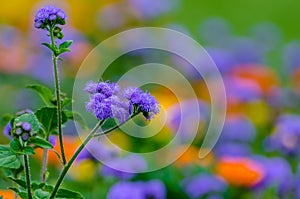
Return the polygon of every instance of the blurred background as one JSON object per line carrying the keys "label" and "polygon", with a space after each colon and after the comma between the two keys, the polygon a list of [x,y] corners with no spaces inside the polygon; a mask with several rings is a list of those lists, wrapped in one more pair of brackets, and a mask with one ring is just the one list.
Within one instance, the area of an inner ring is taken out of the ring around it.
{"label": "blurred background", "polygon": [[[190,36],[203,45],[218,67],[223,77],[227,94],[227,115],[222,135],[211,153],[206,158],[199,160],[198,153],[209,119],[210,101],[205,84],[199,74],[195,73],[185,61],[171,54],[148,50],[142,50],[126,54],[114,62],[104,75],[104,79],[117,80],[124,72],[139,64],[154,62],[171,65],[185,75],[197,94],[201,119],[197,137],[187,151],[173,164],[163,169],[150,173],[134,174],[118,171],[98,163],[87,150],[81,154],[67,178],[64,186],[81,191],[86,198],[135,199],[182,199],[186,198],[199,199],[248,199],[252,198],[273,199],[300,199],[300,166],[299,161],[300,143],[300,46],[299,1],[293,0],[282,1],[278,0],[229,0],[225,1],[171,0],[67,0],[62,1],[12,0],[1,2],[0,11],[0,90],[1,96],[0,117],[26,109],[37,110],[43,103],[35,93],[25,88],[25,84],[40,83],[53,88],[51,53],[39,44],[49,40],[44,31],[33,29],[33,19],[36,11],[43,5],[56,5],[66,11],[68,18],[64,29],[65,39],[75,40],[70,53],[65,55],[60,65],[62,89],[67,95],[72,96],[74,77],[83,60],[94,47],[105,39],[124,30],[145,26],[164,27],[179,31]],[[156,136],[146,139],[138,139],[118,130],[109,136],[110,140],[122,148],[137,152],[153,151],[165,145],[173,138],[178,126],[180,115],[189,118],[193,123],[193,110],[180,112],[180,106],[188,106],[190,98],[180,102],[171,91],[161,86],[150,85],[146,88],[155,95],[168,115],[168,121]],[[116,156],[119,152],[97,142],[90,145],[95,151],[118,165],[139,170],[155,163],[147,161],[141,156]],[[80,142],[73,123],[69,121],[64,128],[68,157],[72,154]],[[60,164],[55,154],[50,154],[49,159],[50,169],[49,182],[53,183],[59,172]],[[12,198],[11,192],[5,189],[11,184],[6,178],[0,178],[0,194],[7,198]],[[37,151],[36,158],[32,159],[33,171],[40,171],[41,151]],[[5,144],[10,141],[4,134],[0,134],[0,143]],[[33,177],[38,181],[39,173],[33,172]],[[1,130],[5,131],[5,123],[1,122]],[[173,153],[181,153],[180,148]],[[1,170],[2,177],[6,172]]]}

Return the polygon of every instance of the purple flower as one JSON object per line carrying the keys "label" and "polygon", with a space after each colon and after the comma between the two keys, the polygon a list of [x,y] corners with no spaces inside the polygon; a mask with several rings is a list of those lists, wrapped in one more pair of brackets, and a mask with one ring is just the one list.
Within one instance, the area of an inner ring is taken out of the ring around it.
{"label": "purple flower", "polygon": [[64,25],[65,23],[66,16],[63,10],[60,9],[53,6],[46,6],[40,9],[39,9],[35,16],[34,20],[35,24],[34,23],[35,28],[40,29],[46,29],[48,25],[51,26],[57,24]]}
{"label": "purple flower", "polygon": [[256,157],[256,159],[263,165],[265,172],[266,170],[266,175],[264,179],[257,185],[256,184],[255,189],[258,191],[262,191],[266,189],[267,188],[275,188],[277,192],[277,194],[282,195],[280,196],[287,194],[292,189],[294,182],[291,167],[288,162],[284,159],[280,157],[268,158],[264,157],[260,156],[262,157]]}
{"label": "purple flower", "polygon": [[98,84],[96,82],[90,81],[88,82],[87,83],[85,87],[84,91],[87,92],[91,94],[95,94],[97,92],[97,88]]}
{"label": "purple flower", "polygon": [[213,148],[214,154],[218,157],[230,156],[231,157],[242,157],[249,156],[251,153],[252,152],[250,146],[246,144],[242,143],[228,142],[220,142]]}
{"label": "purple flower", "polygon": [[155,97],[150,94],[147,92],[143,92],[141,89],[133,87],[129,87],[124,90],[123,95],[126,98],[130,101],[130,107],[129,109],[131,114],[132,110],[132,109],[142,112],[146,119],[150,119],[153,118],[154,114],[158,114],[159,112],[159,104],[155,98]]}
{"label": "purple flower", "polygon": [[50,135],[49,137],[49,141],[54,147],[56,144],[56,136],[52,135]]}
{"label": "purple flower", "polygon": [[109,164],[107,165],[103,165],[103,166],[100,171],[103,176],[113,176],[119,179],[130,179],[134,177],[136,173],[144,170],[147,168],[147,164],[145,160],[142,156],[136,155],[129,155],[121,158],[113,158],[109,160],[105,161]]}
{"label": "purple flower", "polygon": [[182,184],[185,191],[190,198],[198,198],[202,197],[211,193],[222,193],[226,190],[227,186],[225,182],[221,179],[215,176],[209,174],[203,173],[193,177],[185,179]]}
{"label": "purple flower", "polygon": [[230,141],[245,142],[249,143],[253,141],[254,141],[256,135],[256,131],[254,126],[247,118],[239,116],[235,117],[230,117],[226,119],[220,138],[221,145],[223,142]]}
{"label": "purple flower", "polygon": [[98,160],[101,161],[105,161],[113,158],[119,154],[119,151],[115,148],[110,148],[101,142],[97,139],[92,139],[85,147],[81,152],[76,159],[76,161],[78,161],[88,159]]}
{"label": "purple flower", "polygon": [[130,182],[120,182],[115,184],[110,188],[110,189],[107,195],[107,199],[145,199],[142,187],[136,185],[140,185],[138,183]]}
{"label": "purple flower", "polygon": [[166,189],[163,183],[159,180],[151,180],[153,181],[144,182],[140,181],[136,182],[120,182],[113,185],[110,189],[107,196],[107,199],[159,199],[165,199],[166,197]]}
{"label": "purple flower", "polygon": [[30,131],[31,130],[31,126],[28,122],[24,122],[22,125],[22,128],[26,131]]}
{"label": "purple flower", "polygon": [[178,2],[178,0],[162,0],[158,1],[146,0],[128,0],[128,2],[139,16],[146,19],[150,18],[150,19],[158,16],[162,14],[166,13],[170,11],[175,7],[177,6]]}
{"label": "purple flower", "polygon": [[275,132],[271,135],[265,140],[265,147],[268,151],[272,151],[277,150],[284,154],[289,155],[295,155],[299,153],[300,151],[300,116],[296,115],[282,115],[278,120],[276,125]]}
{"label": "purple flower", "polygon": [[10,121],[4,128],[3,132],[5,136],[9,139],[12,139],[11,130],[12,130]]}
{"label": "purple flower", "polygon": [[[85,88],[86,92],[90,93],[90,101],[86,103],[86,108],[88,112],[92,112],[100,120],[104,120],[108,118],[116,118],[121,123],[125,122],[129,118],[130,114],[142,112],[146,119],[152,119],[153,115],[159,113],[159,104],[153,96],[148,93],[144,93],[138,88],[132,88],[132,87],[125,89],[122,93],[119,85],[115,83],[111,83],[107,81],[105,82],[96,83],[92,82],[88,82]],[[134,108],[134,111],[131,110]]]}

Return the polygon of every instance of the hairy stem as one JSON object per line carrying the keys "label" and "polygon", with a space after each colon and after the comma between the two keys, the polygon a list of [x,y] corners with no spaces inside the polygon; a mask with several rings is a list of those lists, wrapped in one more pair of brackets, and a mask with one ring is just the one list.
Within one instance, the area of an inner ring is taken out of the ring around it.
{"label": "hairy stem", "polygon": [[92,139],[94,134],[101,126],[104,122],[104,120],[99,122],[98,122],[96,126],[94,128],[85,139],[83,142],[77,149],[69,161],[64,167],[57,181],[54,189],[51,194],[50,199],[54,199],[55,196],[61,184],[62,183],[65,176],[73,163],[82,150],[88,142]]}
{"label": "hairy stem", "polygon": [[45,182],[46,178],[47,167],[48,157],[48,149],[43,149],[43,153],[42,166],[40,181],[43,182]]}
{"label": "hairy stem", "polygon": [[96,132],[101,126],[104,122],[105,120],[100,121],[89,134],[85,139],[83,142],[77,149],[73,155],[70,160],[64,167],[57,181],[54,189],[50,197],[50,199],[54,199],[55,196],[65,176],[73,163],[82,150],[89,141],[94,137],[104,135],[109,133],[118,128],[134,117],[140,113],[135,113],[125,121],[122,123],[114,127],[104,131],[98,134],[95,134]]}
{"label": "hairy stem", "polygon": [[32,199],[31,184],[30,169],[29,163],[29,159],[28,155],[24,155],[24,165],[25,169],[26,183],[28,195],[28,199]]}
{"label": "hairy stem", "polygon": [[[59,76],[57,66],[57,61],[58,57],[56,56],[54,52],[52,52],[52,58],[54,70],[55,87],[56,99],[57,105],[57,109],[58,131],[59,142],[60,146],[62,161],[64,165],[65,165],[67,161],[66,160],[65,154],[63,141],[62,124],[62,111],[60,95],[60,89]],[[55,46],[54,36],[53,32],[53,28],[50,29],[51,45],[54,46]]]}

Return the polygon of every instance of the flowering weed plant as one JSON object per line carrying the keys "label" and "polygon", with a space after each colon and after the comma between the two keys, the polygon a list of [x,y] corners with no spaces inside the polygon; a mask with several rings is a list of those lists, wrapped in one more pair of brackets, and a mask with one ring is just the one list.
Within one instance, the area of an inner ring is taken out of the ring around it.
{"label": "flowering weed plant", "polygon": [[[70,190],[59,188],[73,163],[88,142],[95,137],[110,133],[129,120],[140,113],[148,120],[152,119],[154,115],[159,113],[159,103],[150,93],[142,91],[140,88],[130,87],[123,89],[117,84],[108,81],[102,82],[87,82],[85,89],[90,99],[86,104],[87,111],[92,113],[99,121],[76,150],[69,160],[67,160],[64,147],[63,132],[63,125],[69,120],[74,120],[75,117],[80,118],[82,128],[86,128],[84,120],[79,114],[67,109],[67,105],[72,103],[72,99],[67,97],[60,89],[59,73],[57,63],[62,60],[60,57],[63,53],[70,52],[69,48],[72,44],[71,40],[60,42],[64,37],[62,27],[66,22],[66,15],[64,11],[53,6],[45,6],[36,13],[34,20],[34,27],[42,30],[46,32],[50,39],[50,43],[41,43],[52,52],[52,56],[55,92],[53,96],[51,89],[39,84],[33,84],[26,86],[30,89],[34,90],[43,100],[45,106],[35,111],[27,110],[18,113],[14,116],[6,116],[7,124],[4,130],[5,135],[11,140],[9,146],[4,145],[0,145],[0,167],[7,169],[9,171],[7,177],[14,182],[15,186],[9,188],[15,192],[15,198],[32,199],[77,198],[84,198],[80,193]],[[48,155],[49,150],[54,151],[61,160],[62,168],[60,175],[54,185],[48,184],[47,179],[48,173],[47,169]],[[40,177],[40,181],[32,181],[31,176],[30,163],[29,158],[35,155],[35,150],[42,147],[43,151],[42,165]],[[109,119],[117,119],[115,126],[103,131],[99,131],[100,127]],[[55,152],[51,139],[54,136],[58,136],[60,150]]]}

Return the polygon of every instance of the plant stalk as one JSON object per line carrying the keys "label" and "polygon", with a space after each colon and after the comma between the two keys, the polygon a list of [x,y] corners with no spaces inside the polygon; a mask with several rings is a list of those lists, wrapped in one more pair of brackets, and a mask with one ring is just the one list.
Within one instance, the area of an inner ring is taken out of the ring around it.
{"label": "plant stalk", "polygon": [[85,146],[93,137],[94,133],[99,129],[104,122],[104,120],[98,122],[96,126],[94,128],[85,139],[83,142],[77,149],[71,158],[68,162],[64,167],[58,179],[54,188],[54,189],[51,194],[50,199],[54,199],[55,196],[65,176],[73,163],[82,150]]}
{"label": "plant stalk", "polygon": [[24,155],[24,164],[25,170],[26,182],[28,197],[28,199],[32,199],[31,184],[30,169],[29,163],[29,159],[28,155]]}
{"label": "plant stalk", "polygon": [[[62,124],[62,111],[60,95],[60,87],[59,76],[57,66],[57,61],[58,57],[56,56],[54,52],[52,52],[52,58],[54,71],[55,87],[56,99],[57,105],[57,109],[58,131],[59,142],[60,146],[61,154],[63,165],[65,165],[67,161],[66,160],[63,141]],[[53,28],[50,29],[51,45],[54,46],[55,46],[54,36],[53,32]]]}

